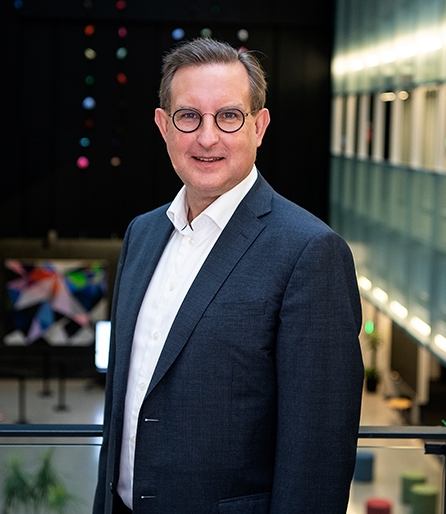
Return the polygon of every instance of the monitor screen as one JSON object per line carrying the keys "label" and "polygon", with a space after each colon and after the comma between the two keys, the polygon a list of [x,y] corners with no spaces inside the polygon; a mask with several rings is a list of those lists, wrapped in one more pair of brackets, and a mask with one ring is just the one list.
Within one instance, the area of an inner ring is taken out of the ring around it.
{"label": "monitor screen", "polygon": [[96,323],[95,336],[95,366],[99,372],[106,372],[108,365],[109,352],[111,329],[111,322],[105,320],[103,321],[99,321]]}

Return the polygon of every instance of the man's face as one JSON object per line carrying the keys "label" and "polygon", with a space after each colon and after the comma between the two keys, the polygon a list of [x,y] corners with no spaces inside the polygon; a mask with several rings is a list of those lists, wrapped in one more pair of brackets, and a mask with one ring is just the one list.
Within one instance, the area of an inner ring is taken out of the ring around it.
{"label": "man's face", "polygon": [[155,111],[155,120],[167,145],[167,149],[175,171],[186,186],[188,202],[194,218],[219,196],[231,189],[247,177],[255,161],[257,147],[261,144],[264,133],[269,123],[269,112],[265,109],[246,117],[245,123],[239,131],[232,133],[225,133],[216,126],[213,115],[205,115],[199,128],[191,133],[184,133],[176,129],[169,115],[181,108],[191,108],[202,114],[207,113],[215,114],[219,110],[225,108],[237,108],[246,113],[251,111],[251,101],[248,75],[243,65],[239,62],[231,64],[218,64],[182,67],[175,74],[172,82],[171,103],[171,112],[167,113],[161,109]]}

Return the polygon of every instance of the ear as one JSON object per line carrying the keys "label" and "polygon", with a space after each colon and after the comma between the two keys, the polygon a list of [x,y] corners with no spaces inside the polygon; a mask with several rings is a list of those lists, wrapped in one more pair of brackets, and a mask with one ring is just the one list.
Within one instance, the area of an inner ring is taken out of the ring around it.
{"label": "ear", "polygon": [[255,122],[257,142],[257,148],[262,144],[263,137],[270,122],[270,115],[268,109],[264,108],[257,113]]}
{"label": "ear", "polygon": [[157,125],[164,140],[166,141],[166,138],[168,129],[169,117],[164,109],[158,108],[155,111],[155,115],[154,119],[156,124]]}

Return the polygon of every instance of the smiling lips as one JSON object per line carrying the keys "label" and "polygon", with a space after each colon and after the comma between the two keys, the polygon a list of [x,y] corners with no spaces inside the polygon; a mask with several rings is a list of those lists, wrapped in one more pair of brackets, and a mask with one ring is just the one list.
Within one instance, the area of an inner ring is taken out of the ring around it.
{"label": "smiling lips", "polygon": [[217,157],[209,158],[199,157],[195,156],[194,158],[202,162],[214,162],[222,160],[222,158],[221,157]]}

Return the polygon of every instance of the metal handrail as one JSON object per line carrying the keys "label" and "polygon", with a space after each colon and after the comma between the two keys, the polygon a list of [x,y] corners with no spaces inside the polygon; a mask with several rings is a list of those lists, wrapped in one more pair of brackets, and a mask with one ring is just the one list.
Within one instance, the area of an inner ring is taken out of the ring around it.
{"label": "metal handrail", "polygon": [[100,424],[7,424],[3,425],[0,425],[0,437],[53,437],[57,438],[62,437],[80,438],[85,437],[102,437],[103,433],[103,426]]}
{"label": "metal handrail", "polygon": [[[99,424],[0,424],[0,437],[102,437],[103,426]],[[361,426],[359,429],[359,438],[378,439],[414,439],[444,441],[446,442],[446,426],[436,426],[432,427],[426,426]]]}
{"label": "metal handrail", "polygon": [[434,440],[446,441],[446,426],[365,426],[361,426],[359,430],[359,438],[374,438],[378,439],[382,438],[389,439],[411,439]]}

